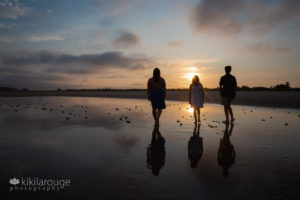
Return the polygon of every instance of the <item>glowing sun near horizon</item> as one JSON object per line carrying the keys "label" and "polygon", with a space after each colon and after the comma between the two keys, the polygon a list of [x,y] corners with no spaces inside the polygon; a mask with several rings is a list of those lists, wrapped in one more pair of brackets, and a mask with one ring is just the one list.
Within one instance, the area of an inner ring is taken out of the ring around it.
{"label": "glowing sun near horizon", "polygon": [[184,77],[190,81],[192,81],[193,78],[196,74],[200,79],[200,74],[198,73],[187,73]]}

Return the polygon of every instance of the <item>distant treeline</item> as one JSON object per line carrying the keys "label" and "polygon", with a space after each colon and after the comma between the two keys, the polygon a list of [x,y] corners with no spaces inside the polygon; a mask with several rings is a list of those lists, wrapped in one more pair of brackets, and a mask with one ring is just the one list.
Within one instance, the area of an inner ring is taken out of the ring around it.
{"label": "distant treeline", "polygon": [[[245,86],[246,85],[239,87],[238,85],[238,90],[241,91],[300,91],[300,88],[293,88],[291,87],[289,82],[285,82],[287,83],[278,84],[274,86],[269,87],[257,86],[253,87]],[[87,89],[61,89],[59,88],[55,91],[59,92],[70,91],[91,91],[89,92],[96,91],[144,91],[147,89],[119,89],[107,88]],[[10,87],[1,87],[0,85],[0,91],[11,92],[25,92],[30,90],[26,88],[18,89]],[[173,88],[169,89],[166,90],[170,91],[185,91],[189,89],[187,88]],[[205,90],[210,91],[217,91],[220,89],[218,88],[205,88]],[[44,90],[40,90],[38,91],[42,91]],[[52,91],[54,90],[50,90],[48,91]],[[38,90],[33,90],[36,91]]]}

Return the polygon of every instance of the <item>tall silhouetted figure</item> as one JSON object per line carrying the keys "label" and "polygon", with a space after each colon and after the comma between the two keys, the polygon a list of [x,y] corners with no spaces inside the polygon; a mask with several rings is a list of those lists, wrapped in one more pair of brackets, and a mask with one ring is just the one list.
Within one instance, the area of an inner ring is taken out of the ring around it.
{"label": "tall silhouetted figure", "polygon": [[153,130],[152,135],[151,143],[147,149],[147,163],[149,168],[153,170],[152,171],[153,175],[158,176],[159,174],[160,169],[164,166],[165,160],[165,140],[162,136],[159,130],[159,126],[157,125],[155,125]]}
{"label": "tall silhouetted figure", "polygon": [[203,151],[203,139],[204,138],[200,137],[200,125],[199,123],[197,127],[197,123],[195,123],[195,125],[194,129],[193,134],[190,138],[190,139],[188,143],[188,157],[190,161],[190,164],[191,168],[196,168],[200,159],[201,159]]}
{"label": "tall silhouetted figure", "polygon": [[232,133],[234,125],[231,123],[230,127],[231,126],[229,131],[228,132],[229,124],[226,124],[226,129],[225,129],[223,138],[220,140],[220,144],[218,152],[218,163],[223,169],[223,176],[226,176],[226,178],[229,174],[228,169],[234,164],[235,160],[235,153],[234,146],[231,144],[230,137]]}
{"label": "tall silhouetted figure", "polygon": [[152,107],[152,112],[155,123],[157,126],[159,123],[159,119],[162,112],[162,109],[165,109],[166,85],[165,81],[160,75],[160,70],[157,68],[156,67],[153,71],[153,77],[148,80],[147,89],[148,100],[151,101]]}
{"label": "tall silhouetted figure", "polygon": [[195,120],[195,123],[200,122],[200,108],[204,107],[203,106],[204,100],[204,91],[203,86],[200,81],[198,76],[196,74],[192,80],[192,84],[190,85],[189,92],[189,104],[193,107]]}
{"label": "tall silhouetted figure", "polygon": [[231,66],[225,66],[225,70],[226,74],[225,75],[221,77],[219,85],[220,85],[220,91],[222,102],[223,106],[224,104],[224,108],[226,119],[226,120],[222,122],[227,123],[225,124],[229,123],[229,115],[230,113],[231,121],[232,122],[235,120],[233,116],[233,112],[231,106],[231,101],[235,98],[237,89],[237,85],[236,78],[230,74],[231,70]]}

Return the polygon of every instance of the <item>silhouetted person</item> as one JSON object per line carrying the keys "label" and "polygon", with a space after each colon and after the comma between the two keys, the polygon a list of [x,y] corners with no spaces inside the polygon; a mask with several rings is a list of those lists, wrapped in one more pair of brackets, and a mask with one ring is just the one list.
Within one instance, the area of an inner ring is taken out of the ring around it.
{"label": "silhouetted person", "polygon": [[153,71],[153,77],[148,80],[147,89],[148,100],[151,101],[152,107],[152,111],[153,117],[155,121],[155,124],[159,124],[159,119],[162,112],[162,109],[165,109],[166,85],[165,81],[160,75],[160,70],[157,68],[156,67]]}
{"label": "silhouetted person", "polygon": [[164,166],[165,160],[165,139],[164,139],[159,131],[159,126],[157,125],[155,125],[153,130],[152,135],[151,143],[147,149],[147,163],[149,168],[153,170],[152,171],[153,175],[158,176],[159,174],[160,169]]}
{"label": "silhouetted person", "polygon": [[235,153],[234,146],[231,144],[230,137],[232,133],[234,125],[231,122],[230,129],[228,132],[229,124],[226,124],[226,129],[225,129],[223,138],[220,140],[220,144],[218,152],[218,163],[223,169],[223,176],[228,176],[229,174],[228,169],[234,164],[235,160]]}
{"label": "silhouetted person", "polygon": [[226,120],[222,122],[227,123],[229,123],[229,115],[230,113],[231,121],[232,122],[235,120],[233,116],[233,112],[231,106],[231,101],[235,98],[237,89],[237,85],[236,78],[230,74],[231,70],[231,66],[225,66],[225,70],[226,74],[225,75],[221,77],[219,85],[220,85],[220,91],[222,102],[223,106],[224,104],[224,108],[226,119]]}
{"label": "silhouetted person", "polygon": [[195,75],[192,80],[192,83],[189,88],[189,104],[193,107],[195,120],[195,123],[200,122],[200,108],[204,107],[203,106],[204,100],[204,91],[203,86],[200,81],[198,76],[196,75]]}
{"label": "silhouetted person", "polygon": [[198,163],[202,156],[203,150],[203,139],[204,138],[200,137],[200,125],[199,123],[197,127],[197,123],[195,123],[194,131],[192,136],[191,136],[189,141],[188,144],[188,157],[190,161],[190,164],[191,168],[196,168]]}

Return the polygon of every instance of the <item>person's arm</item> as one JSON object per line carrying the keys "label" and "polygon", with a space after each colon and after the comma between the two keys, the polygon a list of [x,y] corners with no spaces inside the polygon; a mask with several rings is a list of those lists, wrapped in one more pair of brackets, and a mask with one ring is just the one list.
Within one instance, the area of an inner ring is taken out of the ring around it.
{"label": "person's arm", "polygon": [[201,84],[202,96],[202,100],[204,104],[204,97],[205,95],[203,85]]}
{"label": "person's arm", "polygon": [[163,78],[163,83],[162,87],[164,92],[164,100],[166,97],[166,83],[164,79]]}
{"label": "person's arm", "polygon": [[147,97],[149,101],[150,99],[150,80],[149,78],[147,85]]}
{"label": "person's arm", "polygon": [[190,84],[189,91],[189,104],[191,104],[191,86]]}
{"label": "person's arm", "polygon": [[234,98],[236,96],[237,90],[237,82],[235,78],[234,79],[234,88],[233,86]]}
{"label": "person's arm", "polygon": [[219,90],[221,97],[222,95],[223,87],[223,83],[222,76],[219,83]]}

